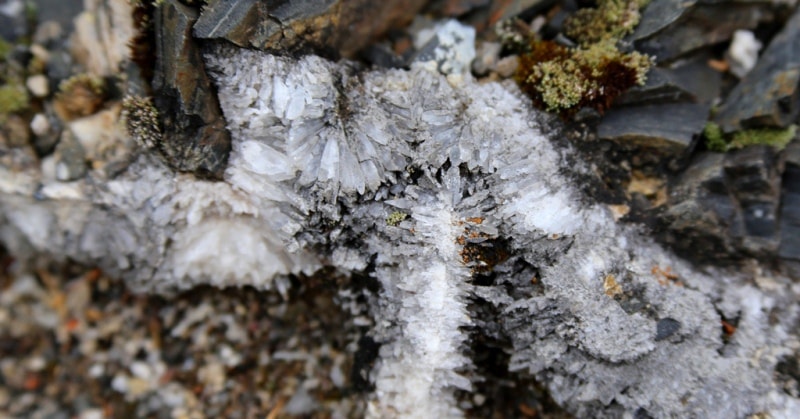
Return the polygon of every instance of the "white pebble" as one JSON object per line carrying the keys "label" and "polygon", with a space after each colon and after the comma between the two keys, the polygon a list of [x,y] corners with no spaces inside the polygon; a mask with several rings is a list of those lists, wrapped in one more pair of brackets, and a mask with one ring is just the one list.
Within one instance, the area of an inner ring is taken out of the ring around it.
{"label": "white pebble", "polygon": [[37,113],[33,118],[31,122],[30,127],[33,133],[38,136],[42,136],[46,134],[50,130],[51,126],[49,121],[47,117],[41,113]]}
{"label": "white pebble", "polygon": [[33,95],[39,98],[43,98],[49,95],[49,81],[46,76],[42,75],[35,75],[28,78],[26,82],[27,87]]}

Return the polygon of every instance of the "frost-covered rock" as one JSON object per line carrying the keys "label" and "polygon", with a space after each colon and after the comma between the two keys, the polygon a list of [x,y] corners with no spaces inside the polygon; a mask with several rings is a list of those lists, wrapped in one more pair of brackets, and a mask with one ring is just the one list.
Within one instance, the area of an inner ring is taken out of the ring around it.
{"label": "frost-covered rock", "polygon": [[[800,410],[800,402],[776,386],[772,375],[777,361],[798,351],[798,285],[785,278],[762,278],[762,274],[696,268],[679,259],[630,226],[618,225],[606,207],[589,203],[578,192],[568,172],[586,170],[565,164],[569,148],[557,148],[537,124],[537,115],[513,85],[479,84],[467,78],[454,86],[442,75],[422,69],[366,71],[348,63],[335,64],[313,56],[297,60],[246,50],[220,49],[206,58],[234,144],[224,182],[211,183],[168,171],[157,159],[141,153],[123,173],[106,181],[93,172],[84,180],[68,183],[47,180],[36,169],[18,170],[0,165],[0,214],[6,221],[0,228],[2,242],[20,257],[43,252],[98,264],[141,289],[162,292],[207,283],[222,286],[286,287],[285,274],[313,272],[326,264],[373,279],[377,286],[364,308],[372,318],[371,338],[382,346],[369,379],[375,384],[368,410],[373,417],[458,417],[469,409],[483,373],[467,330],[477,330],[510,354],[509,371],[515,377],[533,377],[546,386],[555,400],[580,417],[620,416],[624,413],[660,417],[740,417],[765,411],[779,417]],[[722,338],[721,318],[738,319],[736,334]]]}

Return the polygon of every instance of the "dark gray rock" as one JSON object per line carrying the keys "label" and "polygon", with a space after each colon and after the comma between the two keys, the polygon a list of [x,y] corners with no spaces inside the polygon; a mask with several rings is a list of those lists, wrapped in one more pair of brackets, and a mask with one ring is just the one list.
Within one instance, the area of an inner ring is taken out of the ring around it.
{"label": "dark gray rock", "polygon": [[776,153],[774,149],[768,146],[753,146],[729,152],[726,157],[725,170],[727,181],[727,185],[733,198],[737,201],[741,210],[740,218],[742,224],[740,242],[743,249],[752,253],[766,252],[773,253],[777,250],[778,236],[777,212],[780,199],[780,179]]}
{"label": "dark gray rock", "polygon": [[627,41],[636,41],[645,39],[650,37],[664,29],[673,23],[694,6],[697,0],[661,0],[657,1],[651,1],[642,11],[640,22],[633,33],[628,37]]}
{"label": "dark gray rock", "polygon": [[654,68],[648,72],[646,83],[641,86],[635,86],[627,91],[616,99],[614,103],[616,105],[646,104],[676,102],[688,102],[695,101],[695,96],[676,82],[676,77],[672,70],[660,68]]}
{"label": "dark gray rock", "polygon": [[660,341],[666,339],[676,333],[680,329],[681,325],[679,321],[672,318],[663,318],[657,322],[656,327],[657,327],[655,339],[656,341]]}
{"label": "dark gray rock", "polygon": [[696,259],[711,261],[730,261],[741,260],[742,256],[758,258],[786,268],[791,277],[800,277],[800,237],[800,142],[796,141],[781,152],[767,146],[753,146],[724,153],[700,153],[684,172],[671,183],[668,202],[661,214],[667,230],[663,237],[679,251],[689,253]]}
{"label": "dark gray rock", "polygon": [[333,0],[293,0],[289,1],[269,0],[265,1],[249,0],[237,0],[233,1],[211,0],[204,9],[194,28],[194,36],[203,39],[225,39],[239,46],[272,51],[278,50],[282,51],[311,50],[322,55],[338,57],[352,57],[359,51],[390,29],[407,24],[425,4],[425,0],[394,0],[379,2],[364,0],[351,1]]}
{"label": "dark gray rock", "polygon": [[757,126],[785,127],[792,123],[800,114],[800,95],[797,90],[800,83],[800,9],[797,9],[779,34],[772,40],[755,67],[729,94],[715,119],[725,132],[735,131],[743,128]]}
{"label": "dark gray rock", "polygon": [[204,67],[200,49],[192,37],[192,27],[197,18],[197,11],[174,0],[167,0],[156,10],[156,76],[153,83],[155,94],[154,102],[158,110],[164,139],[160,147],[170,165],[177,170],[191,172],[204,177],[220,178],[226,166],[231,146],[230,135],[226,129],[217,98]]}
{"label": "dark gray rock", "polygon": [[699,103],[711,103],[715,101],[719,98],[722,84],[722,73],[712,68],[708,65],[708,60],[713,57],[711,53],[705,52],[686,58],[681,65],[675,66],[670,70],[675,84],[679,86],[684,90],[690,92],[693,97],[693,101]]}
{"label": "dark gray rock", "polygon": [[671,62],[693,51],[709,46],[728,41],[736,30],[743,29],[753,29],[760,23],[772,20],[774,16],[769,5],[765,4],[733,3],[725,3],[720,5],[699,4],[684,13],[667,28],[660,28],[660,24],[649,28],[645,33],[658,29],[659,33],[647,39],[635,38],[634,43],[638,51],[655,56],[658,62]]}
{"label": "dark gray rock", "polygon": [[632,107],[623,107],[611,109],[605,116],[599,125],[597,130],[599,138],[612,140],[626,146],[653,149],[669,155],[677,156],[683,153],[692,146],[693,138],[702,131],[705,125],[709,106],[702,104],[678,103],[674,104],[651,105]]}
{"label": "dark gray rock", "polygon": [[661,215],[661,219],[666,225],[664,239],[680,252],[691,254],[696,260],[707,261],[725,260],[736,252],[732,231],[737,230],[737,208],[728,191],[724,169],[725,155],[721,153],[700,153],[693,160],[689,167],[669,185],[669,200]]}
{"label": "dark gray rock", "polygon": [[61,181],[73,181],[81,178],[87,173],[86,154],[81,145],[74,136],[70,130],[64,130],[60,140],[54,151],[56,178]]}
{"label": "dark gray rock", "polygon": [[275,22],[269,21],[267,10],[267,3],[254,0],[226,1],[212,0],[204,9],[193,28],[195,36],[202,39],[211,39],[222,38],[242,47],[248,47],[261,45],[271,36],[280,30],[280,25]]}
{"label": "dark gray rock", "polygon": [[781,239],[778,252],[779,256],[797,269],[796,275],[800,277],[800,239],[800,141],[795,141],[785,149],[785,169],[782,179],[782,199],[780,213],[780,223]]}

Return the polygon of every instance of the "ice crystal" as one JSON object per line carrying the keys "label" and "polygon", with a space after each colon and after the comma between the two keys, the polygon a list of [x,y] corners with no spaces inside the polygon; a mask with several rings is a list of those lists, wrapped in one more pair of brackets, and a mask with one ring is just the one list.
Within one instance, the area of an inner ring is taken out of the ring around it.
{"label": "ice crystal", "polygon": [[[205,284],[286,289],[285,274],[316,271],[325,264],[372,279],[376,286],[365,307],[372,319],[371,338],[382,346],[369,379],[375,386],[367,409],[372,417],[458,417],[473,403],[459,395],[472,393],[483,374],[470,349],[469,328],[494,337],[510,355],[509,374],[535,378],[546,386],[554,399],[579,416],[618,416],[625,412],[655,416],[738,417],[763,411],[781,414],[800,405],[773,385],[772,368],[796,343],[797,287],[778,278],[770,288],[758,289],[741,272],[701,271],[681,261],[631,227],[618,225],[606,207],[588,203],[577,191],[569,171],[587,170],[564,162],[570,148],[556,148],[536,121],[537,115],[514,84],[478,83],[466,77],[453,87],[445,76],[423,70],[366,70],[313,57],[296,59],[222,47],[206,57],[234,143],[224,182],[208,182],[172,172],[145,152],[121,175],[102,184],[93,177],[63,185],[34,172],[5,173],[0,184],[1,239],[17,255],[46,252],[98,264],[142,289],[165,291]],[[740,318],[737,331],[726,345],[719,334],[720,314]],[[470,304],[477,301],[499,315],[481,318]],[[670,336],[658,336],[659,321],[669,318]],[[388,224],[397,212],[408,216]],[[614,278],[614,292],[608,293],[609,277]]]}

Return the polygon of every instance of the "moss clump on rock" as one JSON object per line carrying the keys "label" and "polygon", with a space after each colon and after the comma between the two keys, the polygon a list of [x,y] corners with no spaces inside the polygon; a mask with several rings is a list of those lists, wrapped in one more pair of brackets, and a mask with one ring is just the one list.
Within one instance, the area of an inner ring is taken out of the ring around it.
{"label": "moss clump on rock", "polygon": [[531,52],[522,56],[516,78],[522,89],[531,96],[536,104],[550,112],[558,112],[565,116],[570,116],[583,107],[592,107],[601,112],[609,108],[614,99],[626,90],[637,84],[643,84],[651,64],[651,57],[635,52],[626,54],[622,53],[609,41],[600,42],[584,48],[571,49],[557,44],[551,41],[534,41],[531,46]]}
{"label": "moss clump on rock", "polygon": [[703,132],[706,141],[705,143],[708,150],[716,152],[723,152],[727,150],[728,144],[724,137],[724,135],[719,125],[713,122],[707,122]]}
{"label": "moss clump on rock", "polygon": [[747,146],[760,144],[767,145],[780,149],[784,148],[795,137],[797,130],[797,125],[792,125],[784,129],[768,128],[751,129],[735,132],[730,143],[730,148],[742,148]]}
{"label": "moss clump on rock", "polygon": [[766,145],[781,149],[794,139],[797,133],[797,125],[791,125],[786,128],[760,128],[737,131],[731,134],[726,136],[715,122],[708,122],[703,132],[706,147],[709,151],[722,152],[754,145]]}
{"label": "moss clump on rock", "polygon": [[611,39],[618,40],[632,32],[639,22],[641,16],[640,11],[650,0],[598,0],[596,8],[584,8],[577,11],[565,21],[565,34],[584,46]]}
{"label": "moss clump on rock", "polygon": [[653,63],[652,57],[636,52],[623,53],[615,46],[619,40],[634,29],[640,18],[639,10],[647,0],[605,0],[599,2],[596,9],[581,9],[567,20],[565,32],[577,40],[579,47],[569,48],[550,41],[532,41],[529,52],[521,56],[516,78],[523,91],[530,95],[538,106],[566,117],[585,107],[591,107],[601,112],[609,108],[614,99],[626,90],[637,84],[644,84],[647,72]]}

